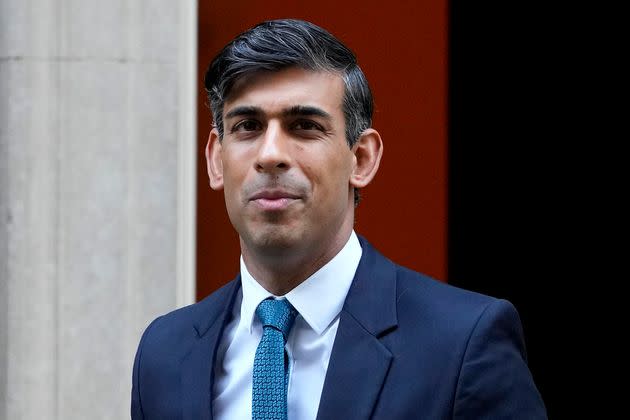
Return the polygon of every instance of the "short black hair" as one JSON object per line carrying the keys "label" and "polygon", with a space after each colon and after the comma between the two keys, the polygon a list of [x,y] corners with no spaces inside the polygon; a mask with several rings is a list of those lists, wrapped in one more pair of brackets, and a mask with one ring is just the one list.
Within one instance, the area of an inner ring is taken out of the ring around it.
{"label": "short black hair", "polygon": [[359,66],[353,52],[326,30],[307,21],[291,19],[281,19],[263,22],[240,34],[228,44],[221,51],[212,61],[206,73],[204,81],[215,125],[219,133],[219,139],[223,138],[224,130],[222,114],[224,103],[236,81],[245,76],[262,71],[279,71],[292,66],[314,71],[327,71],[339,74],[343,79],[345,88],[343,100],[347,144],[352,147],[364,130],[371,127],[373,110],[373,97],[366,78]]}

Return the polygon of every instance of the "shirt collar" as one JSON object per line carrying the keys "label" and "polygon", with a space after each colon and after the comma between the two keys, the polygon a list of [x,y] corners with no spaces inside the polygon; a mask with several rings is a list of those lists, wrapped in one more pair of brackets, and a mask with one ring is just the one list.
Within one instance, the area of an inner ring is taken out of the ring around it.
{"label": "shirt collar", "polygon": [[[356,234],[353,230],[348,241],[335,257],[299,285],[284,296],[293,306],[316,333],[321,335],[335,319],[340,312],[353,279],[361,257],[362,250]],[[243,299],[241,306],[241,321],[251,333],[256,308],[261,301],[270,297],[276,297],[261,286],[250,274],[241,255],[240,262]]]}

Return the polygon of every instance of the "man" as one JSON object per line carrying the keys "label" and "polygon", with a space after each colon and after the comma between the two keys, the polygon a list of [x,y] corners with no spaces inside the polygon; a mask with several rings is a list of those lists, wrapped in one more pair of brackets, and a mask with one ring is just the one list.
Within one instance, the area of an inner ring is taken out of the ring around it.
{"label": "man", "polygon": [[266,21],[235,38],[212,62],[205,79],[215,123],[205,151],[211,188],[223,191],[229,217],[241,240],[241,273],[233,281],[200,302],[158,318],[146,329],[138,348],[133,371],[132,419],[369,419],[546,419],[545,408],[526,364],[521,325],[516,311],[510,303],[446,285],[390,262],[352,230],[359,189],[365,187],[376,175],[383,149],[379,133],[371,128],[372,95],[352,52],[322,28],[301,20]]}

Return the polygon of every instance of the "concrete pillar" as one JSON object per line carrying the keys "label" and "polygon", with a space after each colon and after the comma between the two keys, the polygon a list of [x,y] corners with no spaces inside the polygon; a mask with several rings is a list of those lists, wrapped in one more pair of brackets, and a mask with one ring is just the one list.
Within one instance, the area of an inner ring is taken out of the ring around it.
{"label": "concrete pillar", "polygon": [[194,230],[196,75],[196,1],[146,0],[3,0],[0,4],[0,419],[120,419],[129,417],[131,365],[141,331],[156,315],[194,301]]}

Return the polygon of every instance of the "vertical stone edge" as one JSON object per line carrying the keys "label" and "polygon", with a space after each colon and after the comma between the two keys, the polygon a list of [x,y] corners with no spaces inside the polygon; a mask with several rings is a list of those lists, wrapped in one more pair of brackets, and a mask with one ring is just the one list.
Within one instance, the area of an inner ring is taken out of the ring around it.
{"label": "vertical stone edge", "polygon": [[198,7],[197,0],[186,0],[180,2],[178,76],[178,92],[179,96],[178,119],[178,162],[177,253],[176,306],[181,307],[195,302],[196,286],[196,205],[197,139],[196,125],[197,111],[196,107],[197,99],[197,49]]}
{"label": "vertical stone edge", "polygon": [[[5,57],[0,57],[0,419],[7,419],[8,352],[8,297],[8,231],[7,226],[10,222],[10,217],[8,205],[8,136],[6,130],[8,119],[8,92]],[[4,23],[6,16],[0,15],[0,28],[7,27]],[[5,38],[4,30],[0,29],[0,38]]]}

